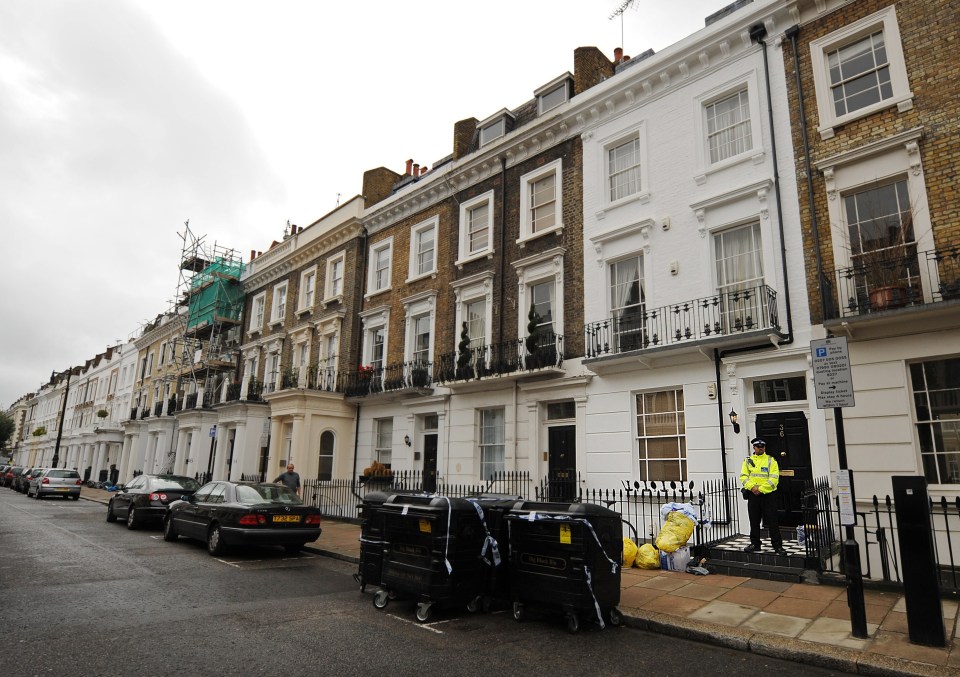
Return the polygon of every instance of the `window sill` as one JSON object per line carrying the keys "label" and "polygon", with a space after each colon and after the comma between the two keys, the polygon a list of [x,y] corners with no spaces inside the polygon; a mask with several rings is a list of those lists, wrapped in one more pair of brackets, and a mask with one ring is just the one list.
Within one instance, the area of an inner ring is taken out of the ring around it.
{"label": "window sill", "polygon": [[634,194],[616,201],[607,203],[603,208],[597,211],[595,215],[598,221],[605,218],[607,212],[614,210],[623,206],[637,202],[641,204],[645,204],[650,203],[651,195],[649,191]]}
{"label": "window sill", "polygon": [[732,168],[745,164],[749,161],[754,165],[758,165],[762,163],[766,157],[766,153],[765,149],[761,148],[737,155],[711,165],[703,170],[703,172],[693,177],[696,185],[700,186],[705,185],[710,176],[720,173]]}
{"label": "window sill", "polygon": [[562,223],[551,228],[540,231],[536,233],[526,234],[517,240],[516,241],[520,248],[524,248],[527,243],[537,239],[548,235],[552,233],[556,234],[558,237],[562,236],[564,227]]}
{"label": "window sill", "polygon": [[306,315],[310,314],[312,311],[312,307],[308,307],[296,311],[297,318],[298,317],[303,317]]}
{"label": "window sill", "polygon": [[900,96],[874,104],[858,111],[840,117],[827,119],[827,124],[818,127],[818,131],[822,140],[827,140],[834,137],[837,129],[852,122],[896,106],[899,113],[907,112],[913,108],[913,92],[908,92]]}
{"label": "window sill", "polygon": [[405,284],[409,284],[416,281],[428,278],[435,279],[437,278],[437,272],[438,271],[434,270],[427,273],[421,274],[407,278],[404,282]]}
{"label": "window sill", "polygon": [[493,258],[494,250],[492,248],[457,259],[454,263],[457,267],[462,269],[465,264],[477,260],[484,258],[491,259]]}
{"label": "window sill", "polygon": [[391,290],[390,286],[384,288],[372,291],[368,293],[364,296],[364,299],[369,299],[381,294],[388,292]]}
{"label": "window sill", "polygon": [[278,319],[274,320],[271,320],[268,325],[271,329],[274,329],[283,325],[284,320],[282,319]]}
{"label": "window sill", "polygon": [[332,296],[324,299],[321,303],[321,307],[325,309],[326,307],[335,303],[338,304],[342,304],[343,300],[343,294],[340,295]]}

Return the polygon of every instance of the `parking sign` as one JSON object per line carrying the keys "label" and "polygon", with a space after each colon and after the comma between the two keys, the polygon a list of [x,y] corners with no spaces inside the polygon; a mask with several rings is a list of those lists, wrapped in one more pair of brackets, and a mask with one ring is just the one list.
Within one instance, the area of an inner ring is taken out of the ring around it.
{"label": "parking sign", "polygon": [[820,409],[855,406],[854,399],[854,391],[852,382],[846,337],[833,337],[831,338],[811,341],[812,364],[817,407]]}

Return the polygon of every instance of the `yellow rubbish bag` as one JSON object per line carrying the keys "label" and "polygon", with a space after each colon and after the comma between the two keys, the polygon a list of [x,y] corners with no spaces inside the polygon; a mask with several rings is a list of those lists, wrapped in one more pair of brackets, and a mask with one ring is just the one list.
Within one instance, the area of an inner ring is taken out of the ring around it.
{"label": "yellow rubbish bag", "polygon": [[660,554],[652,544],[647,543],[640,546],[636,557],[635,566],[644,569],[660,569]]}
{"label": "yellow rubbish bag", "polygon": [[658,549],[664,552],[669,553],[675,552],[678,548],[686,544],[693,532],[695,526],[693,521],[677,510],[668,514],[666,521],[659,533],[656,539],[656,545]]}
{"label": "yellow rubbish bag", "polygon": [[638,549],[635,543],[631,539],[624,537],[623,540],[623,560],[622,564],[624,568],[629,568],[633,566],[636,559]]}

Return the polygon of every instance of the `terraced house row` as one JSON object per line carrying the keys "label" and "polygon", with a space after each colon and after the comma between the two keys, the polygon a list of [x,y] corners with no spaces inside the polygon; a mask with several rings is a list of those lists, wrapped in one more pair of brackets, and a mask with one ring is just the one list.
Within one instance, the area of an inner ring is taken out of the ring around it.
{"label": "terraced house row", "polygon": [[531,100],[509,109],[498,104],[452,124],[452,153],[433,162],[367,170],[360,194],[305,227],[290,226],[280,239],[242,259],[231,250],[207,251],[186,233],[179,304],[132,339],[63,374],[13,407],[21,422],[17,454],[24,463],[50,464],[63,411],[59,462],[126,480],[136,471],[210,474],[215,478],[278,474],[289,460],[307,479],[354,479],[375,461],[395,471],[421,472],[427,490],[458,483],[482,483],[501,472],[562,479],[575,488],[616,488],[636,482],[698,482],[736,474],[753,435],[763,436],[782,467],[783,524],[799,524],[803,487],[839,468],[835,410],[817,408],[809,342],[829,336],[847,338],[856,403],[843,411],[846,451],[861,496],[890,493],[891,474],[922,475],[941,495],[956,496],[960,487],[960,218],[956,164],[960,161],[960,39],[958,3],[929,0],[758,0],[736,3],[708,18],[704,28],[664,50],[630,57],[586,46],[573,49],[572,70],[533,86]]}

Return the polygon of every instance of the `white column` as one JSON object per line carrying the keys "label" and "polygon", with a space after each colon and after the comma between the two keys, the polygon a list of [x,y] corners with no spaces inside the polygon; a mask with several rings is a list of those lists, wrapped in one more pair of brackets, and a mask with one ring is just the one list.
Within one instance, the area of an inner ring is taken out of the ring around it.
{"label": "white column", "polygon": [[223,426],[218,426],[215,451],[215,456],[213,472],[213,479],[227,479],[227,471],[226,467],[227,461],[227,454],[229,433],[229,429]]}
{"label": "white column", "polygon": [[276,465],[280,456],[282,445],[282,423],[278,418],[273,417],[270,423],[270,434],[269,447],[265,480],[269,482],[279,474]]}
{"label": "white column", "polygon": [[233,482],[239,480],[244,472],[250,464],[247,457],[246,440],[246,424],[244,420],[236,424],[234,439],[234,445],[233,462],[230,471],[230,478]]}
{"label": "white column", "polygon": [[183,465],[186,442],[188,435],[188,431],[182,428],[178,430],[175,457],[172,472],[176,474],[183,474]]}
{"label": "white column", "polygon": [[130,460],[132,453],[132,436],[125,434],[123,439],[118,466],[119,472],[118,483],[126,483],[129,478],[128,474],[130,471]]}
{"label": "white column", "polygon": [[287,459],[287,463],[294,462],[296,467],[302,467],[306,472],[306,450],[305,415],[301,413],[295,413],[293,417],[291,450],[290,454],[291,458]]}

